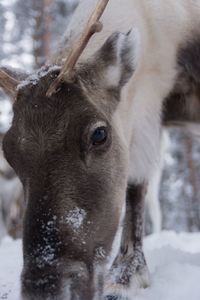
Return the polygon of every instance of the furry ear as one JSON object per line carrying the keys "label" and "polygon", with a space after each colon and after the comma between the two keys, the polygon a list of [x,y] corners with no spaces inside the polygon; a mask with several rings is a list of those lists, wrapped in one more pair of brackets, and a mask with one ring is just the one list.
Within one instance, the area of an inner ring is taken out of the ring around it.
{"label": "furry ear", "polygon": [[9,68],[5,67],[1,67],[0,70],[0,86],[5,92],[5,93],[9,95],[14,102],[15,97],[17,93],[17,87],[21,80],[24,80],[27,76],[27,74],[26,74],[20,70],[16,70]]}
{"label": "furry ear", "polygon": [[105,42],[101,48],[89,59],[86,62],[80,63],[76,70],[77,78],[82,82],[86,89],[90,90],[90,93],[97,91],[99,95],[102,95],[100,102],[102,104],[105,111],[113,112],[116,108],[120,100],[120,91],[133,75],[137,67],[139,59],[140,43],[140,36],[138,30],[133,30],[125,34],[117,32],[113,33]]}
{"label": "furry ear", "polygon": [[128,34],[123,34],[118,32],[114,33],[110,36],[102,47],[98,52],[97,57],[97,61],[101,68],[101,76],[104,80],[108,87],[123,87],[128,81],[132,76],[136,68],[138,60],[139,46],[139,35],[138,31],[134,30],[127,33]]}

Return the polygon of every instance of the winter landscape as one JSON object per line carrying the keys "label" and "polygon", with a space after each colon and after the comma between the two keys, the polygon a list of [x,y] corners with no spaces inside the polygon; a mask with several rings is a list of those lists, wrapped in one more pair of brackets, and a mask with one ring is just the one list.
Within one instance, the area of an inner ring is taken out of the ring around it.
{"label": "winter landscape", "polygon": [[[200,135],[198,130],[194,132],[171,128],[163,132],[162,161],[157,180],[152,190],[146,196],[144,250],[151,277],[151,284],[149,288],[136,290],[131,300],[200,300],[200,190],[199,186],[200,180]],[[42,66],[57,46],[59,38],[63,33],[63,28],[67,27],[68,21],[72,17],[78,1],[57,0],[53,1],[29,0],[1,0],[0,5],[0,60],[2,65],[24,69],[29,72]],[[20,277],[23,263],[22,256],[22,218],[24,207],[22,187],[20,182],[12,169],[6,162],[0,150],[0,299],[20,300]],[[6,95],[0,89],[0,144],[12,121],[12,104]]]}

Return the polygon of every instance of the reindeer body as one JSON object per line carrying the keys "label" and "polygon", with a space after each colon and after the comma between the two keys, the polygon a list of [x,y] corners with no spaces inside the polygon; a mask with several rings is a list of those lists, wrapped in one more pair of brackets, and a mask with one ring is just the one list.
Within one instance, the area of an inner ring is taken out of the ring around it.
{"label": "reindeer body", "polygon": [[[36,76],[30,77],[16,88],[18,81],[7,74],[0,72],[0,83],[9,94],[18,98],[14,106],[14,116],[13,123],[4,140],[4,151],[7,159],[19,175],[24,187],[27,202],[24,223],[23,249],[24,253],[24,266],[22,276],[22,297],[26,300],[44,299],[99,300],[105,295],[106,299],[131,299],[135,289],[149,285],[149,276],[142,248],[143,218],[143,203],[146,187],[159,161],[161,122],[163,103],[170,93],[182,93],[185,97],[192,86],[192,94],[198,82],[198,75],[190,83],[191,71],[200,74],[200,69],[190,58],[197,43],[190,44],[190,39],[198,38],[200,18],[200,1],[124,0],[110,0],[102,19],[104,24],[104,30],[92,38],[73,73],[63,71],[68,61],[61,67],[49,67],[39,70]],[[57,64],[62,64],[63,53],[70,57],[74,39],[80,35],[74,32],[80,19],[79,29],[82,30],[82,15],[85,23],[97,0],[86,0],[81,2],[75,13],[74,18],[66,33],[65,45],[56,59]],[[179,82],[183,77],[188,86],[185,93]],[[110,267],[104,288],[103,284],[107,262]],[[165,120],[166,124],[174,115],[167,111]],[[169,110],[173,109],[173,100],[167,99]],[[192,115],[190,103],[187,115]],[[52,87],[56,86],[57,90],[52,93]],[[113,254],[118,249],[116,258]],[[197,98],[197,109],[200,106]],[[118,239],[121,243],[116,246]]]}

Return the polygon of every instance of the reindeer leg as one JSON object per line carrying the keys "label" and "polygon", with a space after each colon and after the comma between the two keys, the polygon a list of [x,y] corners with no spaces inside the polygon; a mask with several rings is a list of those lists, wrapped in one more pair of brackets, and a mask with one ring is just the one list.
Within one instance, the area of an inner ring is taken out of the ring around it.
{"label": "reindeer leg", "polygon": [[148,287],[150,282],[149,278],[149,274],[142,248],[143,228],[143,224],[144,216],[143,218],[144,206],[144,198],[146,190],[146,185],[129,185],[127,191],[127,200],[126,198],[127,205],[126,210],[126,214],[124,222],[123,234],[121,244],[120,251],[111,268],[110,272],[106,281],[105,290],[106,300],[131,300],[133,296],[135,289]]}

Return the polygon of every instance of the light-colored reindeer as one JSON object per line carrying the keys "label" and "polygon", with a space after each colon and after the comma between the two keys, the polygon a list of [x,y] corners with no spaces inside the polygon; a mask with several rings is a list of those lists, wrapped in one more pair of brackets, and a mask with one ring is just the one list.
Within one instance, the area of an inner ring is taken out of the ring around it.
{"label": "light-colored reindeer", "polygon": [[[83,0],[78,7],[66,34],[64,50],[61,50],[54,61],[61,66],[46,66],[22,83],[11,71],[3,69],[0,73],[0,84],[8,94],[17,99],[14,105],[14,116],[12,126],[4,138],[4,152],[7,159],[19,176],[23,184],[26,198],[23,240],[24,264],[22,275],[22,298],[30,300],[49,299],[93,300],[102,299],[103,295],[107,299],[131,299],[136,288],[149,286],[149,275],[142,249],[143,217],[143,201],[147,185],[159,161],[161,122],[163,105],[166,100],[163,118],[163,122],[199,121],[200,109],[199,98],[191,96],[198,93],[200,66],[199,61],[200,37],[200,1],[184,0],[122,0]],[[107,4],[107,8],[101,19],[105,28],[91,39],[92,34],[102,29],[99,19]],[[109,269],[106,275],[106,265]]]}

